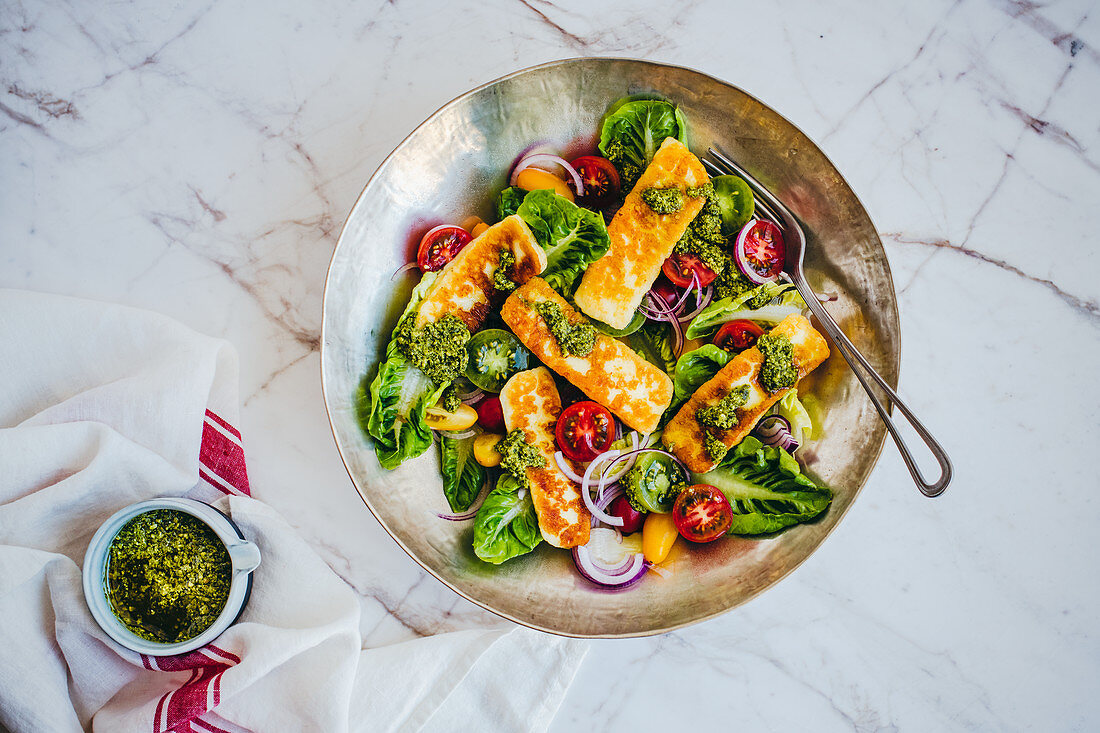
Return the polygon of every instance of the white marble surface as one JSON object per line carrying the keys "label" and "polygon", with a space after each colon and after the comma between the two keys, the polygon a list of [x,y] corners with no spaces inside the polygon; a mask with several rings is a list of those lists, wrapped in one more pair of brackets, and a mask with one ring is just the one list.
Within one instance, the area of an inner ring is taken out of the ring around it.
{"label": "white marble surface", "polygon": [[490,0],[476,5],[410,0],[359,3],[202,1],[89,3],[9,1],[0,4],[0,285],[90,297],[154,309],[234,343],[241,353],[244,434],[255,493],[281,510],[363,597],[365,639],[370,644],[496,621],[422,572],[382,531],[354,492],[333,445],[320,393],[318,345],[323,278],[342,220],[375,166],[407,132],[447,99],[501,74],[543,61],[577,55],[623,55],[684,64],[730,80],[782,112],[818,142],[861,196],[883,236],[899,291],[903,338],[902,392],[941,437],[956,461],[956,483],[936,502],[919,497],[891,445],[855,507],[818,553],[788,579],[742,608],[696,627],[658,638],[595,643],[551,729],[649,730],[689,724],[752,730],[1095,730],[1100,724],[1100,669],[1097,470],[1100,271],[1096,242],[1100,185],[1100,13],[1091,1],[972,0],[920,3],[551,2]]}

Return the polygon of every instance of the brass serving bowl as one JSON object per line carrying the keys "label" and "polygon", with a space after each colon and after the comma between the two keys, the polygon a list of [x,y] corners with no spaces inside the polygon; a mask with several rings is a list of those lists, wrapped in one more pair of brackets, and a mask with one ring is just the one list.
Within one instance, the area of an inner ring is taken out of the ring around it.
{"label": "brass serving bowl", "polygon": [[541,544],[533,553],[494,567],[478,560],[471,549],[473,522],[455,523],[439,519],[435,512],[446,511],[436,449],[389,472],[381,468],[356,418],[355,394],[364,374],[374,369],[414,281],[410,275],[391,282],[391,275],[410,259],[420,235],[432,225],[477,214],[490,221],[492,196],[503,187],[516,156],[534,142],[548,142],[567,157],[595,149],[599,121],[610,104],[626,94],[656,92],[681,106],[690,124],[689,145],[699,154],[715,141],[782,199],[802,222],[807,233],[806,275],[817,291],[838,293],[828,309],[856,345],[891,385],[896,385],[900,359],[899,321],[890,269],[878,235],[860,201],[818,147],[784,117],[736,87],[694,70],[637,60],[590,58],[554,62],[520,71],[473,90],[444,105],[397,146],[370,179],[346,221],[330,265],[324,297],[321,358],[323,390],[336,443],[356,489],[378,520],[415,561],[457,592],[481,606],[521,624],[557,634],[584,637],[628,637],[662,633],[715,616],[745,602],[790,573],[817,548],[845,514],[872,471],[884,442],[885,428],[845,362],[836,353],[800,386],[819,400],[824,436],[803,449],[810,471],[836,491],[833,504],[821,520],[763,539],[728,538],[678,551],[667,577],[650,575],[626,591],[597,590],[575,571],[569,553]]}

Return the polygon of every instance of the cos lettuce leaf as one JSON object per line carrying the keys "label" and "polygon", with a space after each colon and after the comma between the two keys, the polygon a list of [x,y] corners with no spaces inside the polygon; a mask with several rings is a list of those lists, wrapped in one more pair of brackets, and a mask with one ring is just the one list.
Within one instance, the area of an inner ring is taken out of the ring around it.
{"label": "cos lettuce leaf", "polygon": [[742,535],[758,535],[776,532],[790,526],[812,520],[824,512],[832,501],[832,491],[827,487],[817,485],[803,473],[796,459],[780,448],[765,447],[756,438],[749,436],[729,452],[718,468],[704,474],[692,474],[693,482],[710,484],[720,489],[729,501],[734,515],[729,534]]}
{"label": "cos lettuce leaf", "polygon": [[673,375],[674,391],[672,400],[662,419],[663,423],[672,418],[701,385],[713,378],[721,368],[733,358],[733,354],[713,344],[708,344],[683,354],[677,361]]}
{"label": "cos lettuce leaf", "polygon": [[645,359],[667,373],[671,373],[675,369],[676,359],[673,348],[673,337],[671,325],[661,322],[648,320],[639,330],[623,339],[624,342]]}
{"label": "cos lettuce leaf", "polygon": [[685,332],[685,337],[689,339],[709,336],[722,324],[732,320],[745,319],[775,324],[794,313],[800,313],[804,305],[788,304],[766,305],[771,301],[785,292],[790,286],[784,283],[774,282],[765,284],[734,297],[726,298],[711,303],[691,322]]}
{"label": "cos lettuce leaf", "polygon": [[632,100],[628,98],[616,103],[605,117],[601,127],[599,150],[618,170],[622,178],[622,189],[624,193],[632,189],[637,180],[653,158],[654,154],[667,137],[673,137],[686,144],[687,127],[685,118],[676,106],[668,102],[657,100]]}
{"label": "cos lettuce leaf", "polygon": [[[447,385],[436,385],[419,369],[412,365],[396,347],[391,334],[391,340],[386,350],[386,355],[368,389],[361,385],[357,397],[357,411],[360,424],[375,441],[376,454],[381,465],[387,469],[394,469],[405,460],[422,454],[432,443],[431,431],[425,421],[425,411],[438,400]],[[411,295],[410,301],[398,322],[414,315],[437,274],[427,272]]]}
{"label": "cos lettuce leaf", "polygon": [[517,187],[509,187],[502,190],[498,195],[494,203],[494,208],[498,222],[516,213],[526,194],[524,190]]}
{"label": "cos lettuce leaf", "polygon": [[572,293],[574,283],[589,264],[603,256],[609,249],[610,241],[602,215],[578,206],[549,190],[536,190],[526,194],[517,212],[530,228],[547,255],[547,265],[541,276],[553,289],[564,296]]}
{"label": "cos lettuce leaf", "polygon": [[537,518],[529,492],[521,488],[518,482],[508,474],[503,474],[478,511],[475,520],[473,546],[475,553],[481,560],[494,564],[500,564],[514,557],[528,553],[542,541]]}
{"label": "cos lettuce leaf", "polygon": [[813,423],[807,410],[799,399],[797,389],[790,389],[776,405],[776,414],[782,416],[790,423],[792,435],[797,442],[802,443],[813,434]]}
{"label": "cos lettuce leaf", "polygon": [[458,439],[441,436],[440,444],[441,458],[441,470],[445,495],[452,510],[456,512],[462,512],[469,508],[478,495],[485,481],[486,471],[475,459],[473,455],[474,436]]}

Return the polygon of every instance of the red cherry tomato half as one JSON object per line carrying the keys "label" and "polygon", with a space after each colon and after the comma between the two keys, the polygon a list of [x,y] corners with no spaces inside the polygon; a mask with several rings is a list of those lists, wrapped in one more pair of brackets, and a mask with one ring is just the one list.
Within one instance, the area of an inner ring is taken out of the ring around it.
{"label": "red cherry tomato half", "polygon": [[593,401],[583,401],[575,403],[564,410],[558,419],[555,431],[558,447],[568,459],[579,462],[588,462],[608,449],[614,440],[615,432],[615,420],[608,409]]}
{"label": "red cherry tomato half", "polygon": [[501,402],[498,396],[488,396],[476,405],[475,409],[478,415],[477,423],[488,432],[500,434],[505,432],[505,427]]}
{"label": "red cherry tomato half", "polygon": [[732,523],[733,515],[728,501],[722,492],[714,486],[703,484],[688,486],[680,492],[674,504],[672,513],[675,524],[681,536],[690,541],[700,543],[713,541],[723,535]]}
{"label": "red cherry tomato half", "polygon": [[417,256],[417,263],[422,272],[436,271],[443,268],[465,245],[471,241],[471,235],[463,228],[451,225],[442,225],[429,230],[423,237],[420,243]]}
{"label": "red cherry tomato half", "polygon": [[666,259],[662,267],[663,273],[677,286],[683,288],[691,286],[693,281],[693,274],[697,276],[700,286],[706,287],[716,279],[716,273],[709,268],[696,255],[689,253],[675,253]]}
{"label": "red cherry tomato half", "polygon": [[609,203],[615,199],[620,189],[620,180],[619,175],[613,164],[604,158],[596,156],[582,156],[570,162],[581,177],[584,188],[584,194],[580,198],[580,204],[594,208],[599,208]]}
{"label": "red cherry tomato half", "polygon": [[739,352],[750,348],[755,345],[758,339],[764,332],[763,328],[752,321],[743,319],[726,322],[717,332],[713,340],[714,345],[731,352]]}
{"label": "red cherry tomato half", "polygon": [[738,235],[735,246],[740,260],[765,280],[774,281],[784,269],[785,261],[785,243],[780,228],[768,221],[759,220],[750,223],[743,228]]}
{"label": "red cherry tomato half", "polygon": [[610,502],[608,509],[608,513],[612,516],[623,518],[624,523],[619,529],[624,534],[631,534],[642,529],[646,516],[646,512],[640,512],[631,505],[625,495],[621,495]]}

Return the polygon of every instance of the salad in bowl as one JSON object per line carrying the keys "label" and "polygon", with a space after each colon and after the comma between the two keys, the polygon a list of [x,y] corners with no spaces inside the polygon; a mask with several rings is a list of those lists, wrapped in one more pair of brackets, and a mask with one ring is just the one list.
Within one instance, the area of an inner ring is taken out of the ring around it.
{"label": "salad in bowl", "polygon": [[437,512],[438,521],[469,524],[469,547],[485,567],[502,566],[545,545],[569,551],[577,573],[594,590],[622,590],[675,571],[674,547],[690,552],[738,537],[771,536],[823,516],[834,499],[830,488],[808,474],[799,458],[819,427],[811,417],[815,401],[798,384],[829,357],[828,344],[808,320],[806,305],[784,275],[785,251],[782,230],[755,216],[752,190],[737,176],[712,176],[687,146],[689,119],[672,99],[636,94],[609,103],[603,117],[593,120],[595,147],[564,152],[535,141],[517,153],[504,188],[484,192],[494,200],[488,219],[460,211],[441,212],[452,219],[420,233],[415,259],[398,268],[392,279],[419,277],[377,362],[366,365],[356,400],[356,417],[384,471],[434,451],[449,512]]}

